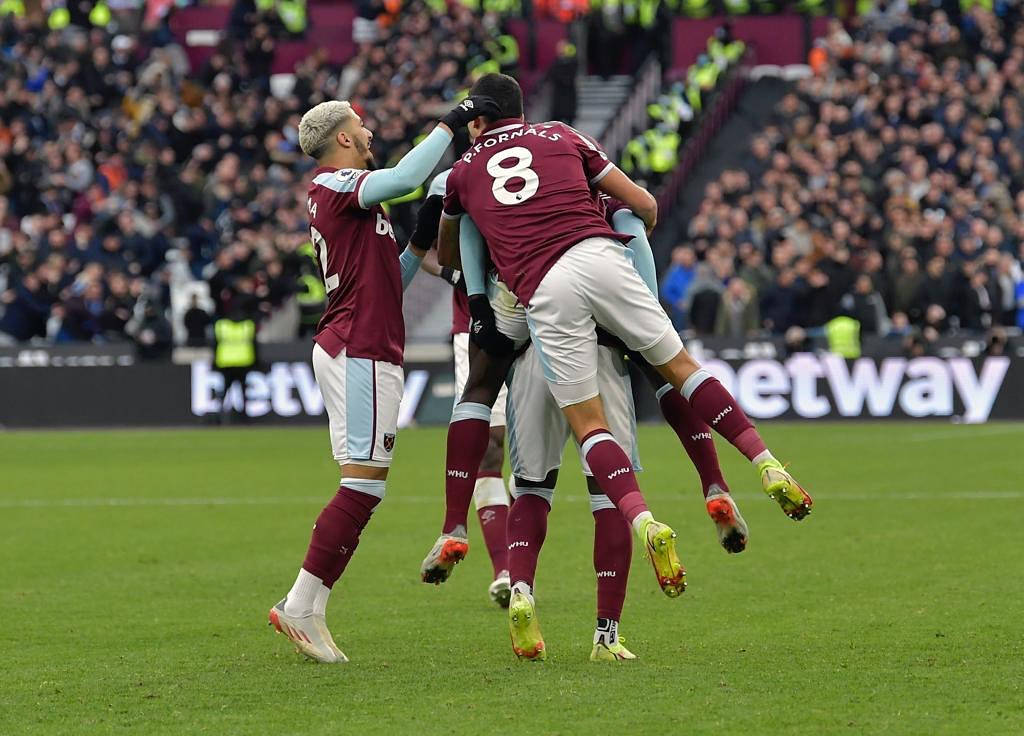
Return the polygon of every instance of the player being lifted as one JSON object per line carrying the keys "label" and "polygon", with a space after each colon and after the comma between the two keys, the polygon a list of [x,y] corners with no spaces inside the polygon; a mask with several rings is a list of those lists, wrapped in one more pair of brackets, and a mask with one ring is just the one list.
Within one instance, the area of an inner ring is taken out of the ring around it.
{"label": "player being lifted", "polygon": [[[508,530],[510,579],[533,589],[538,557],[546,535],[546,527],[565,442],[571,433],[567,421],[547,388],[536,350],[530,348],[516,360],[511,372],[508,404],[510,457],[514,478],[514,503],[510,511]],[[595,523],[594,553],[598,607],[591,659],[615,661],[636,658],[619,640],[618,632],[631,554],[630,527],[608,498],[601,493],[585,461],[582,457]],[[708,428],[697,419],[680,393],[659,390],[663,412],[676,431],[686,430],[707,436],[689,438],[683,443],[701,478],[708,512],[715,522],[720,542],[728,552],[741,552],[747,543],[747,527],[723,480]],[[598,387],[612,434],[630,456],[634,471],[639,471],[635,422],[630,381],[623,360],[621,343],[601,330],[598,337],[599,346],[597,372]],[[617,231],[631,235],[628,254],[653,295],[657,289],[653,256],[643,222],[619,203],[602,194],[602,206]],[[497,329],[515,344],[525,343],[530,337],[524,308],[492,273],[485,288]],[[547,653],[540,631],[535,602],[522,595],[510,611],[509,624],[514,653],[522,659],[544,659]],[[485,279],[484,245],[472,220],[464,215],[460,229],[461,265],[466,273],[462,280],[477,300]],[[663,379],[638,353],[629,357],[640,365],[657,390],[662,388]],[[475,362],[490,359],[486,351],[474,354]],[[676,395],[679,407],[665,400]],[[699,440],[708,446],[693,446]]]}
{"label": "player being lifted", "polygon": [[[493,569],[493,578],[488,588],[488,596],[501,607],[508,607],[510,587],[507,562],[506,531],[509,501],[502,477],[506,428],[506,387],[501,379],[490,414],[487,444],[478,471],[472,481],[472,497]],[[452,335],[455,375],[455,399],[453,407],[453,418],[467,383],[471,367],[480,348],[469,340],[470,318],[467,293],[459,271],[436,263],[433,258],[429,257],[423,261],[423,269],[447,281],[453,286],[452,299],[453,316]],[[436,175],[428,189],[428,201],[434,200],[439,207],[450,169]],[[423,582],[439,584],[447,577],[446,571],[437,569],[421,570]]]}
{"label": "player being lifted", "polygon": [[[501,111],[499,118],[480,116],[469,126],[476,142],[456,164],[448,181],[441,239],[449,239],[462,213],[468,213],[480,229],[500,276],[525,304],[533,342],[552,393],[565,415],[601,488],[631,522],[652,556],[661,585],[670,595],[679,591],[680,567],[675,554],[673,530],[653,520],[622,450],[608,431],[596,384],[597,323],[644,356],[675,390],[682,393],[698,416],[739,449],[759,470],[764,488],[792,518],[803,518],[810,511],[811,499],[771,454],[732,396],[689,356],[663,310],[627,260],[621,243],[627,238],[609,229],[590,193],[591,186],[618,199],[653,228],[658,208],[650,194],[636,186],[595,146],[566,125],[529,125],[523,121],[521,91],[513,78],[492,73],[481,78],[471,91],[493,97]],[[453,421],[449,428],[450,470],[477,466],[479,458],[459,456],[458,447],[470,451],[480,446],[471,435],[480,428]],[[450,536],[458,519],[447,518],[441,536]]]}
{"label": "player being lifted", "polygon": [[312,363],[328,415],[333,456],[342,469],[339,490],[316,519],[306,556],[290,592],[268,612],[270,623],[293,642],[301,653],[319,662],[347,662],[326,626],[325,613],[330,590],[348,564],[375,507],[383,499],[396,438],[398,412],[404,386],[403,363],[405,332],[401,306],[403,290],[419,267],[423,254],[436,237],[438,208],[422,208],[410,244],[399,257],[391,224],[380,202],[406,194],[422,184],[444,154],[455,130],[483,111],[499,114],[491,101],[472,96],[448,113],[428,136],[391,169],[372,171],[371,135],[348,102],[332,101],[319,104],[303,115],[299,125],[299,147],[318,164],[308,191],[310,234],[320,262],[329,300],[314,339]]}

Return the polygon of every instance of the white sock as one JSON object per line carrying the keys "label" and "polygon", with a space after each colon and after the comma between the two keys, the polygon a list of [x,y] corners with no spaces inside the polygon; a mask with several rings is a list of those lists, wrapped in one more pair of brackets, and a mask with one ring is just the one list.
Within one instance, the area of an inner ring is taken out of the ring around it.
{"label": "white sock", "polygon": [[285,607],[285,615],[299,617],[306,616],[313,612],[315,600],[322,585],[322,580],[301,568],[294,583],[286,598]]}
{"label": "white sock", "polygon": [[533,592],[531,586],[524,581],[518,581],[511,586],[511,593],[514,594],[517,592],[524,594],[529,598],[531,602],[534,602]]}
{"label": "white sock", "polygon": [[325,615],[329,597],[332,590],[321,583],[313,602],[313,613],[316,615]]}
{"label": "white sock", "polygon": [[593,643],[597,644],[603,641],[609,646],[614,646],[618,641],[618,636],[617,632],[618,620],[603,618],[598,618],[594,636]]}
{"label": "white sock", "polygon": [[770,461],[775,459],[771,452],[766,450],[756,456],[751,462],[756,466],[763,462]]}
{"label": "white sock", "polygon": [[632,525],[634,530],[637,535],[641,535],[644,524],[649,520],[653,520],[653,516],[650,511],[640,512],[633,520]]}

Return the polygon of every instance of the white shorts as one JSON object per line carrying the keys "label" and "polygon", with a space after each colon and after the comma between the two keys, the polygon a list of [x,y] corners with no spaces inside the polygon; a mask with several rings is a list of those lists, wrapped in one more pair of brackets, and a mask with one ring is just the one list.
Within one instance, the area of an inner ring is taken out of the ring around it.
{"label": "white shorts", "polygon": [[[536,348],[531,346],[513,365],[508,404],[508,440],[510,464],[514,477],[535,482],[543,481],[551,471],[560,467],[566,442],[571,436],[571,428],[548,388]],[[635,471],[641,471],[637,448],[635,412],[629,375],[624,361],[616,350],[599,345],[596,377],[611,432],[630,458]],[[591,494],[592,510],[615,507],[606,496]],[[541,495],[551,502],[552,489],[515,489],[514,494],[525,491]],[[581,454],[580,459],[585,475],[592,475],[586,460]]]}
{"label": "white shorts", "polygon": [[564,253],[543,278],[526,310],[534,347],[538,350],[545,377],[559,406],[564,407],[590,399],[598,394],[596,324],[619,337],[628,347],[641,353],[653,365],[663,365],[682,350],[682,342],[663,309],[638,274],[627,256],[625,247],[607,238],[589,238],[577,244]]}
{"label": "white shorts", "polygon": [[495,317],[496,326],[500,332],[511,339],[517,349],[530,340],[530,332],[525,308],[521,305],[516,295],[509,290],[506,284],[497,277],[496,273],[492,272],[488,278],[487,289],[487,296]]}
{"label": "white shorts", "polygon": [[[456,406],[460,401],[469,376],[469,333],[456,333],[453,337],[453,345],[456,387],[454,403]],[[506,427],[506,411],[507,387],[503,384],[491,411],[490,427]]]}
{"label": "white shorts", "polygon": [[312,358],[313,370],[322,395],[329,420],[329,428],[334,459],[340,464],[351,463],[376,467],[390,467],[396,439],[399,410],[404,388],[404,372],[401,366],[371,359],[347,357],[345,349],[334,359],[318,345],[314,345]]}

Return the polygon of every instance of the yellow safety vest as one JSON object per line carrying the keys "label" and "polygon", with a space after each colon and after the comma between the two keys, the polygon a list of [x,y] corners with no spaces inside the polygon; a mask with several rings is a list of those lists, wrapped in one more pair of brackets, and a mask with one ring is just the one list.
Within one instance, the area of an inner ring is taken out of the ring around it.
{"label": "yellow safety vest", "polygon": [[682,0],[682,11],[685,16],[693,18],[704,18],[709,17],[712,13],[711,3],[707,0]]}
{"label": "yellow safety vest", "polygon": [[305,31],[307,23],[306,8],[306,4],[305,0],[278,0],[277,5],[277,9],[278,15],[286,29],[289,33],[298,34]]}
{"label": "yellow safety vest", "polygon": [[516,38],[509,34],[502,34],[496,38],[497,48],[497,53],[492,55],[500,66],[505,68],[514,66],[518,63],[520,56],[520,52],[518,42]]}
{"label": "yellow safety vest", "polygon": [[795,8],[798,12],[813,15],[823,15],[828,11],[824,0],[798,0],[795,4]]}
{"label": "yellow safety vest", "polygon": [[[66,7],[59,6],[53,9],[48,16],[47,23],[48,27],[52,30],[61,30],[70,24],[70,13]],[[0,10],[1,15],[3,10]]]}
{"label": "yellow safety vest", "polygon": [[679,141],[678,133],[667,133],[657,130],[647,130],[644,135],[650,152],[650,169],[655,173],[666,173],[674,168],[677,162],[677,156]]}
{"label": "yellow safety vest", "polygon": [[842,316],[832,319],[824,325],[830,351],[845,358],[852,359],[859,358],[861,354],[860,339],[860,323],[851,317]]}
{"label": "yellow safety vest", "polygon": [[109,7],[106,2],[101,1],[95,4],[89,14],[88,19],[94,26],[101,27],[105,27],[111,22],[112,14]]}
{"label": "yellow safety vest", "polygon": [[25,6],[23,0],[2,0],[0,3],[0,17],[8,15],[14,15],[22,18],[25,14]]}
{"label": "yellow safety vest", "polygon": [[479,64],[470,70],[470,78],[475,81],[487,74],[500,72],[500,66],[498,62],[492,59],[491,60],[485,61]]}
{"label": "yellow safety vest", "polygon": [[727,13],[734,15],[745,15],[750,14],[751,6],[749,0],[723,0],[723,4]]}
{"label": "yellow safety vest", "polygon": [[639,136],[629,141],[625,147],[622,159],[622,170],[628,174],[639,173],[643,174],[650,171],[649,154],[648,156],[647,144],[643,137]]}
{"label": "yellow safety vest", "polygon": [[251,320],[235,321],[225,318],[216,321],[214,328],[216,343],[215,357],[214,361],[217,368],[251,367],[255,361],[255,323]]}

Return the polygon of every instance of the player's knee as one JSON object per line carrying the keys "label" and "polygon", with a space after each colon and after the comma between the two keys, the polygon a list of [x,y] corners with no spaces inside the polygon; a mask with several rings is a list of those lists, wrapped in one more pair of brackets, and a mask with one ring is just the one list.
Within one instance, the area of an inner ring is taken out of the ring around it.
{"label": "player's knee", "polygon": [[493,407],[501,388],[501,384],[499,381],[496,386],[485,381],[481,381],[473,385],[467,385],[462,395],[462,402],[471,402]]}
{"label": "player's knee", "polygon": [[525,494],[535,495],[545,499],[550,507],[553,501],[554,489],[557,483],[558,473],[557,468],[549,472],[543,481],[533,481],[527,480],[517,477],[513,478],[513,483],[510,489],[513,498],[516,499]]}
{"label": "player's knee", "polygon": [[668,329],[659,340],[649,347],[640,351],[643,356],[651,365],[659,367],[659,369],[668,368],[675,372],[683,371],[688,364],[698,365],[685,349],[677,332],[673,329]]}
{"label": "player's knee", "polygon": [[504,428],[497,427],[491,429],[488,445],[480,466],[480,471],[485,472],[500,473],[503,465],[504,455]]}
{"label": "player's knee", "polygon": [[380,500],[385,499],[387,479],[376,479],[362,478],[342,477],[340,484],[341,488],[375,497]]}
{"label": "player's knee", "polygon": [[589,497],[590,508],[592,513],[596,513],[605,510],[617,510],[615,505],[608,496],[600,493],[595,494],[591,493]]}

